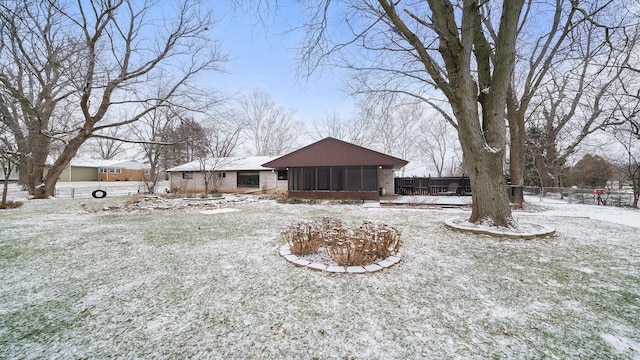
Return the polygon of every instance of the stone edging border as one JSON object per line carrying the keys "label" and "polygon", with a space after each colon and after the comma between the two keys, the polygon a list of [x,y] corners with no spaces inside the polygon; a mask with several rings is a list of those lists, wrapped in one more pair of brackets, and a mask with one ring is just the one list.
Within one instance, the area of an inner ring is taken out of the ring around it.
{"label": "stone edging border", "polygon": [[279,250],[279,255],[281,256],[290,263],[298,267],[305,267],[315,271],[334,273],[348,273],[352,274],[373,273],[389,268],[399,263],[401,259],[399,256],[390,256],[376,263],[363,266],[344,266],[330,265],[319,263],[313,263],[297,256],[291,253],[289,245],[285,244]]}
{"label": "stone edging border", "polygon": [[456,224],[453,219],[448,219],[444,221],[445,226],[453,230],[461,232],[469,232],[482,235],[487,235],[495,237],[504,237],[512,239],[524,239],[528,240],[538,238],[544,238],[556,235],[556,230],[542,225],[540,231],[525,233],[521,233],[506,231],[492,230],[484,228],[482,229]]}

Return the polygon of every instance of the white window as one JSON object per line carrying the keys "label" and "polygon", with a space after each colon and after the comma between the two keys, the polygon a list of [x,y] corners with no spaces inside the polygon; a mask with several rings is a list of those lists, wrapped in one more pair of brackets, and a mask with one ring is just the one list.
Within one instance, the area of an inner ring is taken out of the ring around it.
{"label": "white window", "polygon": [[121,174],[121,168],[110,168],[109,171],[110,173],[115,174]]}
{"label": "white window", "polygon": [[183,179],[193,179],[193,173],[191,172],[185,172],[181,175],[183,175]]}
{"label": "white window", "polygon": [[108,169],[106,168],[99,168],[99,173],[107,173],[108,171]]}

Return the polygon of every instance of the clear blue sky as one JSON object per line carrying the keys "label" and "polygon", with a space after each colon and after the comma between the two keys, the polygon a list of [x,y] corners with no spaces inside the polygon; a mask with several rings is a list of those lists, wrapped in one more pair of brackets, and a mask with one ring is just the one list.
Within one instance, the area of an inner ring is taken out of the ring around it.
{"label": "clear blue sky", "polygon": [[[255,15],[216,7],[216,15],[220,20],[214,30],[215,37],[222,42],[222,49],[230,54],[232,60],[224,66],[228,74],[217,74],[212,77],[219,84],[210,84],[217,88],[221,88],[226,92],[237,92],[249,93],[257,87],[270,94],[277,104],[295,111],[295,118],[307,123],[322,118],[327,114],[337,112],[346,117],[350,116],[353,109],[352,101],[340,88],[345,77],[338,75],[339,70],[331,70],[311,79],[299,79],[296,75],[296,48],[298,39],[302,34],[285,33],[292,25],[269,20],[269,23],[257,23]],[[299,19],[290,19],[293,23]]]}

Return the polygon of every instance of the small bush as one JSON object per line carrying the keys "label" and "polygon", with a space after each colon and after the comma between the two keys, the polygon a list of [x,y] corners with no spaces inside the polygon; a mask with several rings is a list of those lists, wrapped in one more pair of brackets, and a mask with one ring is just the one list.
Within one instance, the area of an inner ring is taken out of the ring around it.
{"label": "small bush", "polygon": [[343,205],[357,205],[362,203],[362,200],[351,199],[331,200],[304,199],[293,197],[289,198],[278,198],[277,201],[278,203],[287,204],[318,204],[323,203],[321,204]]}
{"label": "small bush", "polygon": [[277,200],[278,203],[287,204],[317,204],[318,202],[317,200],[313,199],[304,199],[298,198],[292,197],[294,198],[281,198]]}
{"label": "small bush", "polygon": [[400,238],[401,232],[395,228],[383,224],[379,224],[368,221],[364,221],[359,227],[353,230],[349,229],[342,231],[335,231],[329,232],[327,242],[328,246],[327,250],[330,257],[340,265],[365,265],[373,263],[376,259],[385,258],[391,255],[398,253],[401,245]]}
{"label": "small bush", "polygon": [[316,252],[323,242],[323,236],[324,234],[322,230],[318,228],[317,224],[310,222],[299,222],[282,231],[282,236],[289,245],[292,253],[298,255],[307,255]]}
{"label": "small bush", "polygon": [[362,200],[350,199],[341,199],[343,200],[339,200],[335,203],[342,205],[358,205],[363,203],[363,201]]}
{"label": "small bush", "polygon": [[18,208],[22,206],[23,204],[23,202],[17,201],[6,201],[5,203],[1,204],[0,205],[0,209],[9,209]]}
{"label": "small bush", "polygon": [[338,219],[325,217],[320,220],[309,222],[300,222],[285,228],[282,232],[283,239],[289,244],[290,250],[293,254],[300,256],[314,253],[324,246],[328,255],[339,265],[344,266],[367,265],[372,263],[379,259],[398,253],[401,245],[400,236],[401,232],[397,229],[386,225],[365,221],[355,229],[348,228]]}
{"label": "small bush", "polygon": [[140,196],[134,196],[130,198],[126,200],[125,199],[124,205],[127,206],[136,205],[134,204],[140,203],[143,198]]}

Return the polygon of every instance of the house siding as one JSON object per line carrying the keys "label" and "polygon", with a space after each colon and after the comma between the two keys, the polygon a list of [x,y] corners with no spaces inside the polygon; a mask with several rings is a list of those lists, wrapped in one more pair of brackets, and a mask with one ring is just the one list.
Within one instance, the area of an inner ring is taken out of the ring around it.
{"label": "house siding", "polygon": [[80,167],[72,166],[64,169],[59,177],[59,181],[67,182],[74,181],[98,181],[98,169],[94,167]]}
{"label": "house siding", "polygon": [[394,173],[393,169],[388,169],[382,168],[384,169],[378,169],[378,186],[384,190],[385,195],[394,195]]}
{"label": "house siding", "polygon": [[[222,193],[228,193],[239,192],[244,193],[253,192],[257,193],[262,192],[267,193],[286,192],[288,182],[285,180],[281,181],[277,180],[277,172],[270,171],[255,171],[259,173],[259,187],[255,188],[249,187],[237,187],[237,171],[225,171],[215,172],[210,181],[210,190]],[[202,172],[192,172],[194,179],[183,179],[184,172],[170,172],[170,183],[172,192],[205,192],[205,180]]]}
{"label": "house siding", "polygon": [[110,173],[99,173],[99,181],[141,181],[146,180],[150,177],[148,175],[144,175],[144,170],[133,169],[129,169],[121,168],[121,174],[114,173],[108,172]]}
{"label": "house siding", "polygon": [[[204,192],[204,175],[200,172],[171,172],[170,175],[170,187],[172,192]],[[194,177],[191,179],[184,179],[183,177],[184,173],[191,173]]]}
{"label": "house siding", "polygon": [[[90,160],[86,161],[82,160],[65,167],[58,179],[63,182],[80,181],[143,181],[149,179],[149,175],[145,173],[144,167],[138,161],[122,161],[114,165],[112,160],[109,164],[106,164],[107,160]],[[120,169],[120,173],[100,173],[100,169]]]}

